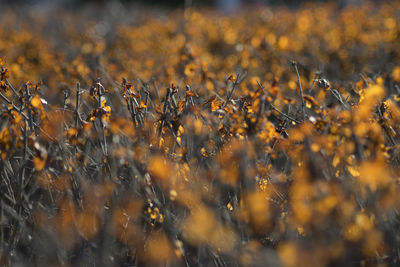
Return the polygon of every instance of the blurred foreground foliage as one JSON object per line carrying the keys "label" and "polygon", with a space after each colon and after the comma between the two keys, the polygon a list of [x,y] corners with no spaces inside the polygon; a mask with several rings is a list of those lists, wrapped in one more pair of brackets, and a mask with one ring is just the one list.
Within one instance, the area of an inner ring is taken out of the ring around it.
{"label": "blurred foreground foliage", "polygon": [[43,13],[36,9],[22,12],[4,12],[0,18],[0,116],[0,238],[1,265],[56,265],[155,266],[168,264],[175,266],[333,266],[341,265],[397,266],[400,259],[399,177],[400,71],[399,2],[377,5],[368,3],[339,10],[334,4],[311,4],[297,10],[289,10],[283,7],[248,10],[230,16],[207,10],[174,11],[160,16],[160,11],[125,10],[113,5],[101,10],[82,10],[74,13],[61,10]]}

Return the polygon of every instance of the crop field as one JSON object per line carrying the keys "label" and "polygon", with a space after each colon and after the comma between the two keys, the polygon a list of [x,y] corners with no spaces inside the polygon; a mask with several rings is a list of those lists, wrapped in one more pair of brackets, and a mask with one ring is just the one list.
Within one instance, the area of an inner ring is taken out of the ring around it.
{"label": "crop field", "polygon": [[342,6],[332,3],[305,4],[293,9],[283,6],[246,7],[232,14],[205,8],[172,9],[129,6],[110,1],[98,6],[84,6],[80,9],[2,8],[0,13],[0,266],[283,266],[400,266],[400,1]]}

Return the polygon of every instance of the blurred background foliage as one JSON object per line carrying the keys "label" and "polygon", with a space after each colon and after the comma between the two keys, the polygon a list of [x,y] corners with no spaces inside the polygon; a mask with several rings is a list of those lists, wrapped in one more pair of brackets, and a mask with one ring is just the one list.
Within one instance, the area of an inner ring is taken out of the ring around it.
{"label": "blurred background foliage", "polygon": [[[195,6],[215,6],[220,8],[229,9],[229,6],[238,6],[259,4],[266,5],[281,5],[298,6],[308,2],[330,2],[325,0],[170,0],[166,1],[160,0],[93,0],[16,0],[12,1],[4,0],[0,0],[0,4],[5,5],[35,4],[52,5],[73,6],[90,3],[91,4],[102,4],[112,2],[119,2],[127,4],[155,5],[172,8],[181,7],[188,4]],[[350,4],[359,4],[365,1],[363,0],[339,0],[335,1],[338,5],[343,6]],[[374,2],[384,2],[382,1],[371,1]]]}

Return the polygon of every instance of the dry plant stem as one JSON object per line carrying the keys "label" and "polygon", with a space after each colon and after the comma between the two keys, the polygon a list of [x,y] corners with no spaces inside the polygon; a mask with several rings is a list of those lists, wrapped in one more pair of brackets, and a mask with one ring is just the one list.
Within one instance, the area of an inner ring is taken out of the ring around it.
{"label": "dry plant stem", "polygon": [[18,236],[20,236],[22,231],[24,231],[22,229],[26,227],[25,222],[25,220],[21,217],[22,205],[20,205],[17,207],[12,207],[3,202],[2,203],[2,209],[6,212],[8,216],[12,218],[12,222],[9,226],[15,229],[10,235],[8,242],[8,250],[11,251],[15,249],[18,244],[19,241]]}
{"label": "dry plant stem", "polygon": [[237,72],[236,78],[232,86],[232,88],[228,95],[226,100],[223,106],[223,108],[227,106],[234,92],[234,91],[239,83],[239,78],[242,76],[238,73]]}
{"label": "dry plant stem", "polygon": [[368,85],[368,82],[362,73],[359,74],[359,75],[363,81],[364,83],[363,89],[364,87],[365,89]]}
{"label": "dry plant stem", "polygon": [[262,91],[262,92],[259,97],[260,101],[259,108],[256,119],[255,125],[257,125],[259,120],[261,117],[262,113],[264,109],[265,103],[265,98],[264,96],[265,92],[263,87],[258,80],[256,81],[258,85]]}
{"label": "dry plant stem", "polygon": [[13,110],[14,109],[18,112],[20,112],[18,108],[5,96],[0,92],[0,97],[8,104],[13,106]]}
{"label": "dry plant stem", "polygon": [[382,113],[379,107],[377,107],[377,113],[379,117],[379,124],[380,124],[382,129],[383,129],[385,134],[389,140],[392,146],[396,146],[397,144],[393,137],[390,133],[389,129],[388,128],[384,123],[384,118]]}
{"label": "dry plant stem", "polygon": [[[80,91],[80,85],[79,81],[76,85],[76,91],[75,116],[75,129],[78,130],[79,122],[83,123],[82,122],[82,118],[81,120],[79,112],[80,96],[81,92]],[[74,148],[74,153],[76,154],[78,150],[78,148],[76,145]],[[75,137],[76,139],[78,135],[78,131],[76,131]],[[76,182],[74,178],[74,183]]]}
{"label": "dry plant stem", "polygon": [[28,84],[25,84],[25,102],[26,108],[28,112],[28,120],[30,131],[35,131],[35,129],[33,123],[33,118],[32,111],[29,106],[30,99],[30,95],[29,88]]}
{"label": "dry plant stem", "polygon": [[145,98],[145,106],[144,119],[146,119],[146,117],[148,110],[148,101],[150,97],[149,89],[147,84],[146,83]]}
{"label": "dry plant stem", "polygon": [[178,147],[181,147],[180,143],[179,143],[176,135],[172,126],[168,121],[167,124],[167,125],[171,132],[175,140],[175,144],[176,143]]}
{"label": "dry plant stem", "polygon": [[313,81],[312,79],[312,83],[310,87],[307,92],[307,94],[310,94],[314,86],[315,82],[316,81],[318,80],[321,74],[321,72],[319,71],[317,71],[314,76]]}
{"label": "dry plant stem", "polygon": [[137,105],[135,105],[134,100],[131,96],[129,99],[129,106],[130,112],[134,122],[135,127],[137,127],[140,123],[137,117],[137,114],[136,109]]}
{"label": "dry plant stem", "polygon": [[[274,139],[272,142],[271,148],[269,152],[265,154],[265,159],[264,157],[265,162],[265,166],[269,166],[267,165],[269,164],[271,159],[271,155],[275,147],[279,141],[279,139],[275,138]],[[281,126],[279,127],[279,131],[280,131],[286,128],[287,124],[289,123],[290,119],[285,119],[285,120]]]}
{"label": "dry plant stem", "polygon": [[346,110],[349,110],[349,108],[347,104],[345,103],[344,102],[342,97],[338,91],[339,90],[333,89],[328,90],[331,91],[334,96]]}
{"label": "dry plant stem", "polygon": [[18,92],[16,90],[9,81],[10,80],[6,79],[6,82],[9,87],[13,92],[15,96],[18,96]]}
{"label": "dry plant stem", "polygon": [[213,93],[221,102],[225,102],[225,100],[214,90],[212,91]]}
{"label": "dry plant stem", "polygon": [[263,94],[265,94],[265,90],[262,84],[257,80],[256,81],[257,83],[261,90],[262,90]]}
{"label": "dry plant stem", "polygon": [[[129,112],[130,113],[132,122],[135,127],[136,127],[136,121],[134,112],[132,107],[133,103],[132,105],[132,100],[129,98],[124,98]],[[123,78],[122,84],[122,88],[124,88],[128,82],[126,79],[127,78]]]}
{"label": "dry plant stem", "polygon": [[[25,122],[24,139],[24,144],[23,157],[24,163],[27,159],[28,139],[28,136],[26,123]],[[25,84],[26,94],[26,104],[28,109],[29,119],[29,127],[33,127],[32,119],[32,115],[31,111],[28,107],[29,103],[29,89],[27,84]],[[22,178],[21,183],[22,185],[23,183],[23,176]]]}
{"label": "dry plant stem", "polygon": [[301,123],[301,122],[284,113],[279,110],[271,103],[270,104],[272,109],[279,113],[281,115],[294,122],[298,124]]}
{"label": "dry plant stem", "polygon": [[168,87],[167,90],[167,92],[163,106],[163,109],[161,121],[158,131],[158,136],[161,136],[163,125],[164,127],[166,113],[168,109],[169,103],[169,99],[171,92],[171,88]]}
{"label": "dry plant stem", "polygon": [[[189,99],[188,99],[190,104],[193,106],[194,106],[194,102],[192,97],[190,96],[189,95]],[[188,85],[185,86],[186,91],[190,91],[190,86]]]}
{"label": "dry plant stem", "polygon": [[80,119],[79,112],[80,96],[80,83],[78,82],[76,86],[76,98],[75,115],[75,126],[76,130],[78,128],[78,124]]}
{"label": "dry plant stem", "polygon": [[176,117],[178,114],[178,107],[175,97],[175,95],[177,91],[173,91],[172,93],[171,91],[171,104],[173,108],[173,111]]}
{"label": "dry plant stem", "polygon": [[262,93],[259,98],[260,99],[259,108],[256,119],[255,125],[257,125],[259,121],[259,119],[260,119],[264,109],[265,101],[265,96],[264,98]]}
{"label": "dry plant stem", "polygon": [[[4,181],[7,187],[8,195],[7,193],[3,194],[4,198],[6,198],[11,204],[16,205],[17,202],[15,198],[16,196],[16,194],[15,194],[11,184],[11,180],[7,172],[4,172]],[[14,172],[12,172],[11,175],[14,175]]]}
{"label": "dry plant stem", "polygon": [[159,90],[157,85],[155,79],[153,79],[153,84],[155,91],[157,97],[159,102],[161,102],[160,95],[159,94]]}
{"label": "dry plant stem", "polygon": [[400,94],[400,88],[397,84],[395,85],[394,86],[397,92],[397,94]]}
{"label": "dry plant stem", "polygon": [[138,111],[135,111],[136,115],[138,119],[138,122],[140,126],[143,125],[144,121],[144,119],[142,113],[139,109],[140,105],[136,99],[137,98],[133,98],[133,100],[135,104],[135,106]]}
{"label": "dry plant stem", "polygon": [[[101,128],[103,141],[104,149],[104,155],[108,155],[107,145],[105,133],[104,129],[104,125],[101,116],[100,119],[99,118]],[[98,105],[99,111],[101,108],[101,98],[104,92],[104,88],[99,81],[97,85],[98,87]]]}
{"label": "dry plant stem", "polygon": [[294,66],[296,73],[298,81],[299,88],[301,100],[301,104],[302,120],[306,119],[305,118],[305,102],[303,96],[303,91],[302,87],[299,73],[296,60],[295,62],[294,60],[292,63],[293,67]]}
{"label": "dry plant stem", "polygon": [[[16,195],[16,205],[15,210],[17,211],[16,214],[17,218],[21,218],[23,197],[24,186],[24,182],[26,173],[26,165],[28,158],[28,127],[27,125],[28,121],[25,121],[24,129],[23,134],[24,132],[24,141],[22,161],[20,165],[21,166],[19,171],[18,184]],[[10,237],[10,244],[12,249],[16,247],[17,241],[18,243],[17,236],[19,231],[15,230]],[[19,229],[18,228],[15,224],[20,224],[19,220],[15,220],[14,225],[15,229]],[[28,99],[29,94],[26,90],[26,99]],[[24,101],[26,102],[24,103],[28,105],[28,101]]]}
{"label": "dry plant stem", "polygon": [[[63,91],[64,96],[63,100],[62,113],[62,124],[60,128],[60,131],[62,131],[69,128],[67,124],[65,119],[66,103],[70,95],[70,88],[68,87],[67,89]],[[63,140],[63,138],[61,139]],[[63,143],[65,142],[61,142]]]}
{"label": "dry plant stem", "polygon": [[[4,228],[3,224],[1,225],[0,226],[1,230],[0,231],[0,249],[3,250],[4,248]],[[1,207],[0,216],[0,220],[2,223],[5,219],[4,214],[4,203],[2,198],[1,200],[1,204],[0,209]]]}
{"label": "dry plant stem", "polygon": [[127,100],[126,100],[129,112],[131,116],[132,123],[133,123],[136,128],[137,126],[136,119],[136,115],[133,107],[133,103],[131,99]]}
{"label": "dry plant stem", "polygon": [[28,159],[28,135],[27,126],[25,123],[24,132],[24,139],[23,158],[23,163],[21,167],[21,173],[19,181],[19,191],[18,198],[19,196],[19,201],[22,201],[22,194],[24,185],[26,168],[25,166]]}

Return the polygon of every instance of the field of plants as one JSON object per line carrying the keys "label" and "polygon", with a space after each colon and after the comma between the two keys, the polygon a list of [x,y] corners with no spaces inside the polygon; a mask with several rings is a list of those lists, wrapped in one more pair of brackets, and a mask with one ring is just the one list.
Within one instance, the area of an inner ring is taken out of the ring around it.
{"label": "field of plants", "polygon": [[115,2],[105,3],[103,7],[85,6],[79,10],[27,8],[0,10],[0,266],[7,266],[366,266],[400,266],[400,260],[400,1],[391,1],[386,3],[339,7],[333,3],[307,4],[294,10],[283,6],[247,8],[230,15],[207,9],[172,10],[126,7]]}

